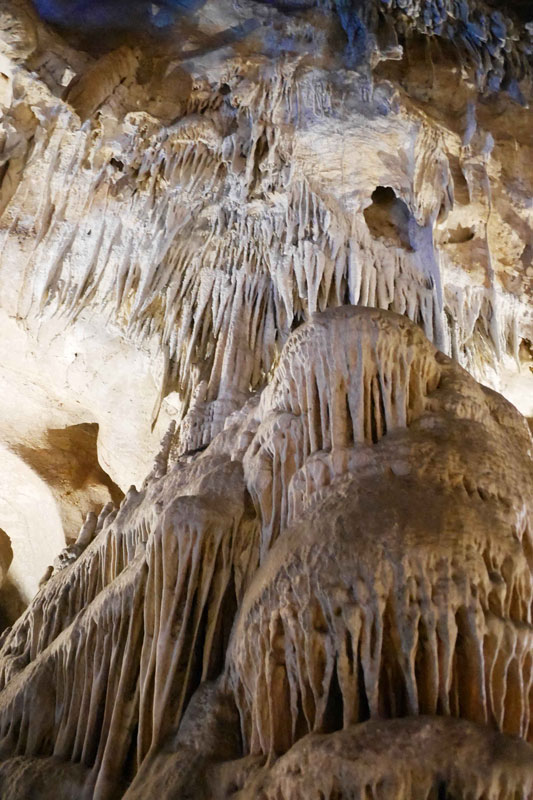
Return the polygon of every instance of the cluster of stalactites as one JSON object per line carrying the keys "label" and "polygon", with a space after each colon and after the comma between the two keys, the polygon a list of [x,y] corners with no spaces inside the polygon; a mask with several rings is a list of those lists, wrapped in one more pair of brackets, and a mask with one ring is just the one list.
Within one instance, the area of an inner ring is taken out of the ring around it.
{"label": "cluster of stalactites", "polygon": [[[251,87],[236,109],[220,108],[221,99],[198,112],[193,103],[183,118],[166,128],[144,113],[125,114],[120,148],[115,137],[107,141],[104,124],[85,130],[68,105],[59,105],[52,121],[42,117],[31,163],[24,136],[18,134],[20,154],[5,184],[11,190],[5,201],[4,245],[9,253],[12,227],[21,214],[20,205],[25,180],[37,180],[44,164],[52,176],[43,194],[24,206],[24,220],[33,214],[35,234],[29,267],[31,281],[20,288],[22,313],[59,314],[69,325],[89,307],[107,308],[133,339],[160,343],[167,359],[162,391],[178,388],[184,413],[191,407],[192,418],[181,427],[182,451],[203,447],[220,429],[226,410],[210,410],[210,403],[238,409],[244,394],[261,386],[295,323],[322,309],[347,303],[391,309],[421,323],[431,341],[442,336],[442,308],[422,254],[386,244],[370,234],[362,214],[348,214],[329,205],[291,165],[290,143],[280,141],[279,126],[293,121],[298,109],[312,107],[318,121],[331,113],[325,82],[305,75],[291,80],[278,69]],[[131,88],[139,58],[123,49],[109,56],[93,81],[83,77],[76,89],[75,106],[87,106],[100,76],[115,76],[95,106],[112,102],[117,83]],[[19,101],[6,113],[5,127],[15,134]],[[62,176],[68,170],[72,190],[65,200]],[[195,421],[199,406],[206,418],[205,433]],[[235,133],[230,120],[239,121]]]}
{"label": "cluster of stalactites", "polygon": [[437,387],[441,371],[436,350],[416,327],[397,316],[362,308],[344,307],[320,315],[294,332],[282,355],[272,382],[263,394],[259,412],[261,423],[246,454],[244,463],[249,489],[258,506],[262,521],[262,555],[266,553],[281,531],[295,518],[299,504],[298,484],[314,478],[314,491],[330,483],[335,476],[348,470],[348,452],[358,445],[376,443],[388,432],[407,427],[424,412],[426,399]]}
{"label": "cluster of stalactites", "polygon": [[[347,303],[397,311],[421,325],[430,341],[452,352],[470,368],[486,360],[487,353],[476,353],[476,340],[486,339],[496,359],[507,352],[516,353],[519,334],[513,309],[502,321],[495,294],[484,287],[465,301],[440,288],[431,224],[439,207],[453,205],[453,180],[442,139],[426,124],[417,134],[413,185],[401,191],[410,230],[409,241],[392,241],[369,230],[363,210],[371,198],[353,195],[347,206],[331,198],[295,165],[294,142],[280,131],[293,130],[305,138],[314,124],[318,129],[338,112],[336,93],[325,72],[280,64],[257,66],[246,81],[228,68],[228,94],[220,94],[217,86],[194,92],[179,106],[178,120],[164,126],[147,112],[125,112],[142,93],[136,78],[141,59],[137,51],[124,47],[104,56],[73,84],[63,104],[54,97],[54,114],[35,117],[28,110],[43,99],[28,77],[19,77],[12,105],[4,114],[0,135],[9,154],[0,200],[4,223],[1,236],[6,262],[20,250],[19,228],[29,234],[27,281],[20,288],[20,314],[59,314],[69,326],[90,307],[113,316],[131,339],[153,344],[165,354],[160,396],[177,389],[181,400],[178,453],[205,447],[222,428],[227,415],[240,407],[250,392],[263,386],[293,328],[316,312]],[[361,80],[352,89],[370,115],[393,114],[391,98],[383,88],[365,96]],[[51,177],[43,191],[27,197],[26,182],[41,182],[43,167]],[[110,132],[105,120],[115,116],[124,121]],[[65,198],[64,174],[72,187]],[[86,117],[94,120],[91,126],[79,124]]]}
{"label": "cluster of stalactites", "polygon": [[321,0],[320,4],[337,11],[348,40],[347,56],[360,63],[369,58],[373,47],[387,55],[398,51],[400,38],[404,39],[415,32],[430,37],[436,36],[451,41],[464,61],[473,67],[478,86],[482,91],[493,92],[506,89],[515,100],[526,103],[518,85],[526,77],[530,77],[533,46],[531,39],[513,13],[512,4],[502,10],[493,8],[481,0],[367,0],[362,3],[354,3],[349,0]]}
{"label": "cluster of stalactites", "polygon": [[[369,548],[368,538],[355,536],[351,545],[359,556],[342,565],[338,559],[347,557],[326,544],[337,539],[342,528],[358,528],[354,518],[345,518],[329,531],[318,526],[322,540],[291,558],[285,547],[283,563],[274,579],[247,606],[230,651],[230,681],[239,709],[247,748],[254,753],[283,753],[307,732],[329,732],[372,718],[425,714],[458,716],[531,740],[533,723],[532,586],[530,565],[516,542],[509,552],[486,544],[484,553],[468,558],[468,572],[451,557],[413,551],[395,564],[382,548]],[[531,549],[531,530],[522,533]],[[363,513],[363,525],[370,525],[369,516]]]}
{"label": "cluster of stalactites", "polygon": [[[262,519],[262,565],[235,632],[229,659],[230,682],[239,706],[245,740],[253,753],[283,753],[305,733],[334,730],[374,717],[425,713],[462,717],[528,738],[532,737],[533,675],[530,649],[533,626],[532,509],[524,495],[531,480],[531,437],[524,420],[504,399],[475,383],[463,370],[436,350],[413,324],[397,316],[373,310],[348,307],[326,312],[293,333],[259,406],[260,424],[244,459],[245,474]],[[504,447],[513,447],[506,461],[500,456]]]}
{"label": "cluster of stalactites", "polygon": [[[235,562],[246,571],[245,556],[253,539],[253,522],[246,523],[235,503],[214,509],[212,502],[184,495],[170,503],[147,539],[139,544],[118,575],[90,597],[86,594],[95,588],[91,574],[99,571],[98,552],[80,559],[76,575],[72,565],[70,579],[63,582],[63,596],[58,604],[53,585],[34,601],[26,615],[26,624],[15,628],[19,641],[29,628],[38,641],[32,649],[26,642],[17,664],[11,660],[11,644],[4,645],[4,657],[12,668],[0,702],[0,751],[6,755],[14,752],[27,756],[54,756],[82,764],[90,770],[85,789],[90,798],[110,798],[127,775],[124,771],[127,763],[132,776],[149,753],[156,751],[168,731],[179,723],[184,707],[199,682],[215,677],[221,672],[231,617],[237,604]],[[85,596],[80,603],[78,584],[84,584]]]}
{"label": "cluster of stalactites", "polygon": [[[117,513],[107,508],[100,521],[90,518],[77,541],[21,619],[3,638],[1,655],[3,690],[0,696],[0,752],[52,756],[82,763],[89,772],[87,792],[106,800],[157,753],[166,735],[176,728],[198,684],[220,677],[219,688],[235,701],[240,715],[245,753],[271,755],[286,752],[307,733],[336,731],[375,718],[423,714],[461,717],[531,739],[533,686],[533,606],[531,508],[520,500],[530,482],[530,438],[524,419],[501,398],[478,385],[459,367],[437,351],[413,322],[390,312],[347,306],[319,314],[293,332],[262,395],[235,416],[207,449],[168,465],[174,429],[165,437],[152,474],[140,492],[130,491]],[[506,441],[513,451],[505,461],[490,450]]]}

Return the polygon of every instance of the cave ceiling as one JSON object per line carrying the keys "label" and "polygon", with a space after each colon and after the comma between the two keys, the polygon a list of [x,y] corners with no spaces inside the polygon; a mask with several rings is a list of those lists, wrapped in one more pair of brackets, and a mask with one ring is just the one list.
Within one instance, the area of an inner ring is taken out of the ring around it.
{"label": "cave ceiling", "polygon": [[135,0],[1,0],[0,13],[0,796],[4,800],[142,800],[148,797],[220,800],[528,800],[533,790],[533,8],[528,0],[284,0]]}

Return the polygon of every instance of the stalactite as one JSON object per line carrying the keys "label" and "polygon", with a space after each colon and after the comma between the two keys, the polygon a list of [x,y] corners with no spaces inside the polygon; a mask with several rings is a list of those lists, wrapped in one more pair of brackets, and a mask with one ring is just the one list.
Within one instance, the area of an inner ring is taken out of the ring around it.
{"label": "stalactite", "polygon": [[387,433],[409,425],[424,412],[426,398],[438,386],[440,373],[434,350],[417,330],[392,314],[387,315],[371,310],[343,307],[316,317],[294,333],[278,364],[275,378],[263,394],[261,402],[265,418],[244,458],[250,491],[258,504],[263,522],[263,554],[268,550],[295,511],[295,500],[291,493],[291,480],[316,455],[315,466],[323,465],[323,476],[316,488],[333,480],[336,468],[346,471],[345,451],[359,444],[377,442]]}
{"label": "stalactite", "polygon": [[[218,469],[225,488],[224,506],[214,507],[212,501],[193,494],[172,499],[151,530],[142,513],[144,494],[127,500],[109,527],[101,531],[73,565],[52,578],[3,642],[3,680],[9,682],[0,705],[0,749],[26,756],[48,755],[83,764],[91,771],[84,788],[87,797],[112,798],[125,777],[124,763],[133,757],[132,770],[136,770],[150,752],[157,749],[170,727],[178,724],[188,700],[200,681],[216,677],[221,670],[229,629],[228,621],[248,581],[249,561],[253,565],[254,520],[243,507],[244,489],[239,473],[225,458]],[[41,691],[40,675],[47,676],[46,699],[40,708],[42,723],[28,725],[34,690]],[[119,543],[120,532],[132,514],[139,517],[136,528]],[[87,523],[79,539],[87,538]],[[211,475],[216,480],[217,462]]]}
{"label": "stalactite", "polygon": [[[178,729],[188,701],[202,682],[217,679],[224,697],[233,698],[239,711],[244,753],[272,756],[289,751],[305,734],[341,730],[371,719],[423,714],[464,718],[526,739],[531,738],[533,585],[531,578],[532,531],[530,434],[523,419],[504,399],[482,387],[427,340],[418,325],[392,312],[348,306],[316,314],[291,334],[266,390],[227,420],[224,428],[203,452],[169,455],[179,434],[165,436],[156,469],[140,491],[131,490],[117,512],[107,506],[97,520],[90,515],[71,553],[77,557],[50,577],[21,619],[3,635],[1,646],[0,745],[5,755],[52,756],[81,763],[89,770],[84,789],[88,798],[114,798],[122,783],[154,765],[167,736]],[[36,717],[33,700],[45,681],[46,697]]]}
{"label": "stalactite", "polygon": [[[47,433],[67,415],[84,415],[98,428],[98,458],[111,476],[116,445],[129,486],[139,429],[146,425],[147,478],[115,505],[88,514],[78,536],[53,559],[27,609],[0,638],[0,797],[18,798],[57,793],[87,800],[157,797],[263,800],[445,800],[525,800],[533,793],[533,444],[527,420],[493,389],[513,380],[528,385],[533,323],[530,306],[529,112],[523,101],[531,76],[531,27],[476,0],[332,0],[201,5],[165,35],[83,43],[83,51],[70,46],[83,32],[45,28],[20,0],[8,0],[0,10],[0,326],[9,333],[5,368],[32,396],[12,417]],[[148,410],[123,427],[121,416],[146,393]],[[151,7],[150,20],[167,18],[178,0]],[[63,359],[67,400],[51,369]],[[118,359],[107,359],[111,341]]]}
{"label": "stalactite", "polygon": [[[532,587],[531,574],[531,509],[522,494],[530,478],[530,436],[516,412],[496,395],[479,389],[459,367],[430,347],[424,350],[412,335],[418,330],[397,316],[351,308],[323,314],[295,332],[261,401],[270,414],[258,429],[243,463],[263,521],[262,562],[251,593],[241,611],[229,659],[231,681],[240,711],[244,735],[251,752],[282,753],[304,732],[324,730],[333,685],[339,685],[338,714],[346,727],[370,717],[409,714],[453,714],[531,739],[530,707],[533,700],[530,656]],[[512,485],[497,453],[506,450],[505,441],[513,440]],[[359,407],[350,394],[351,378],[360,393],[360,410],[346,422],[346,413]],[[492,442],[492,460],[484,464],[479,439]],[[446,450],[456,474],[444,473],[439,459]],[[512,697],[513,712],[503,713],[504,702]],[[470,530],[468,545],[460,536],[465,527]],[[380,511],[380,491],[388,501]],[[404,450],[401,441],[418,443]],[[417,363],[409,362],[408,354],[416,353]],[[465,421],[475,430],[467,434]]]}
{"label": "stalactite", "polygon": [[[434,254],[419,242],[414,249],[393,247],[387,241],[372,236],[361,213],[348,213],[324,198],[304,176],[294,174],[287,185],[286,171],[292,156],[279,136],[279,125],[290,122],[295,91],[322,99],[313,112],[319,120],[331,112],[331,88],[326,81],[316,84],[304,70],[291,79],[277,72],[261,80],[256,93],[235,95],[232,117],[244,126],[237,140],[223,129],[228,123],[212,112],[193,110],[165,128],[147,113],[129,112],[124,117],[121,148],[107,136],[104,123],[80,128],[68,103],[60,105],[56,117],[45,122],[27,173],[46,164],[52,176],[68,171],[77,192],[64,194],[61,179],[52,179],[43,198],[35,200],[35,218],[44,222],[29,265],[40,263],[32,285],[21,287],[25,310],[35,307],[72,321],[86,307],[113,306],[116,317],[132,338],[157,341],[168,350],[168,374],[162,384],[173,384],[183,397],[183,416],[188,412],[199,382],[207,381],[204,434],[184,434],[184,450],[206,445],[223,426],[224,414],[237,407],[226,402],[225,388],[220,385],[223,352],[231,360],[232,317],[242,323],[253,296],[246,334],[239,334],[251,343],[249,356],[237,362],[233,375],[238,393],[261,387],[296,319],[308,319],[314,312],[348,303],[393,310],[420,323],[428,337],[440,346],[466,347],[465,365],[480,364],[480,358],[469,343],[472,325],[449,292],[442,298]],[[443,202],[449,202],[451,176],[444,141],[426,123],[416,139],[417,166],[412,189],[406,196],[412,210],[413,229],[430,224]],[[496,357],[509,351],[505,322],[495,340],[492,325],[488,337]],[[227,160],[228,141],[236,151],[248,144],[247,167],[242,171]],[[453,317],[456,331],[448,334],[442,329],[445,309]],[[128,215],[108,213],[121,202]],[[212,412],[210,403],[221,400],[221,410]],[[16,190],[10,204],[15,208],[21,199]],[[202,427],[200,409],[193,411]]]}

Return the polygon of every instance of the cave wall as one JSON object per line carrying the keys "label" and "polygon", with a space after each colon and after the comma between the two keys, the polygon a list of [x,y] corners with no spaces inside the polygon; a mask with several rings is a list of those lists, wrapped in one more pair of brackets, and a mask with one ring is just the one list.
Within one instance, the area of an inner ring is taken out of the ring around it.
{"label": "cave wall", "polygon": [[532,790],[532,442],[527,420],[533,418],[533,161],[531,64],[533,25],[527,8],[475,2],[260,3],[134,4],[128,16],[120,3],[26,2],[7,0],[0,10],[0,526],[3,536],[0,601],[5,628],[0,641],[0,795],[7,797],[139,798],[149,796],[205,798],[527,798]]}

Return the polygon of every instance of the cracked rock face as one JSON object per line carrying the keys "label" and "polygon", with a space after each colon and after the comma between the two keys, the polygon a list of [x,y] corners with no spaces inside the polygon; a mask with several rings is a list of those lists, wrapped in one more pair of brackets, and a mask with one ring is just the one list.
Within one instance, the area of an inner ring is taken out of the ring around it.
{"label": "cracked rock face", "polygon": [[528,423],[533,417],[533,132],[531,72],[533,21],[527,6],[473,0],[301,3],[226,2],[135,4],[127,21],[108,0],[79,5],[77,20],[68,1],[5,0],[0,11],[0,490],[0,795],[13,800],[31,797],[140,800],[145,797],[262,800],[527,799],[533,791],[533,443]]}

